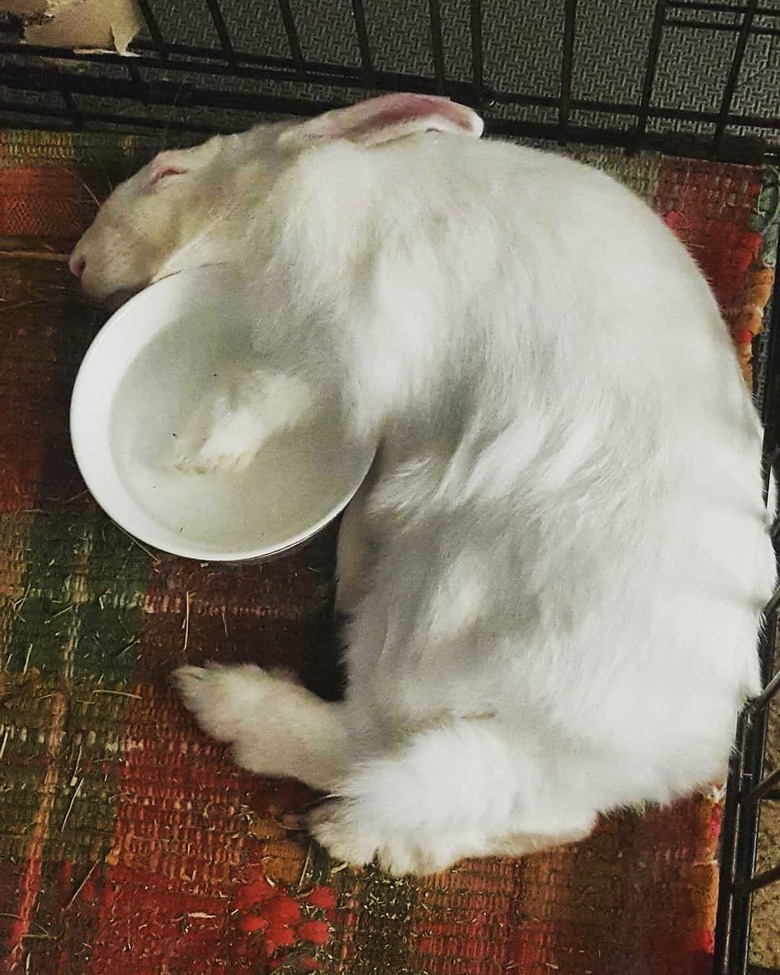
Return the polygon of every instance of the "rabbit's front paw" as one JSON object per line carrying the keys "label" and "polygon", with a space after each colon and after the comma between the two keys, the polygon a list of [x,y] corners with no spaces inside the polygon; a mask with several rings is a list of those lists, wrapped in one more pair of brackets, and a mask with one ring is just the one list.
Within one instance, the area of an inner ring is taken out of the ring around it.
{"label": "rabbit's front paw", "polygon": [[201,424],[193,424],[194,429],[185,430],[178,438],[173,454],[173,465],[183,472],[212,473],[216,471],[241,470],[248,466],[256,455],[264,440],[258,419],[242,411],[230,414],[224,414],[204,433]]}
{"label": "rabbit's front paw", "polygon": [[311,405],[312,397],[308,386],[296,377],[256,369],[243,373],[238,370],[227,373],[182,423],[182,429],[175,431],[171,465],[182,471],[200,473],[243,470],[251,463],[270,436],[298,421]]}
{"label": "rabbit's front paw", "polygon": [[253,460],[265,439],[262,420],[253,408],[246,406],[231,407],[228,395],[216,390],[206,401],[202,402],[186,422],[181,430],[176,432],[172,454],[172,465],[181,471],[200,473],[243,469]]}

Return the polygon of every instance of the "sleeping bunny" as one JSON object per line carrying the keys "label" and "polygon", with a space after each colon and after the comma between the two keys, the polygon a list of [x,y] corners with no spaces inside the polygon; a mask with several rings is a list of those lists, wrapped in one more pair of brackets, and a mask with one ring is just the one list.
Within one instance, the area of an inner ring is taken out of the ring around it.
{"label": "sleeping bunny", "polygon": [[358,865],[375,859],[391,874],[435,872],[466,856],[516,855],[586,836],[600,813],[640,802],[666,802],[724,776],[739,706],[760,689],[756,634],[776,577],[761,480],[761,430],[716,303],[691,257],[649,208],[609,177],[563,157],[481,138],[482,122],[472,111],[439,97],[389,95],[305,121],[264,125],[187,150],[164,152],[111,195],[71,256],[71,267],[92,296],[115,301],[181,269],[228,261],[247,273],[256,323],[254,360],[237,364],[230,386],[206,389],[171,463],[202,472],[244,465],[277,430],[293,424],[323,395],[340,395],[354,436],[380,445],[371,474],[343,520],[338,550],[339,602],[350,618],[346,635],[347,693],[343,703],[326,703],[302,687],[253,666],[179,669],[175,681],[206,732],[233,745],[237,763],[260,774],[296,777],[329,795],[311,816],[310,829],[336,858]]}

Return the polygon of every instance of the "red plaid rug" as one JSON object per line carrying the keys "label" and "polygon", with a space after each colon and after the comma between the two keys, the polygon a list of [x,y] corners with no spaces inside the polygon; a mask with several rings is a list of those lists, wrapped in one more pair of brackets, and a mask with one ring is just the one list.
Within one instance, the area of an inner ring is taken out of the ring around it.
{"label": "red plaid rug", "polygon": [[[336,870],[319,848],[283,828],[279,817],[312,799],[302,786],[247,775],[232,767],[224,750],[201,736],[166,684],[170,670],[185,660],[252,661],[295,668],[309,685],[327,694],[337,683],[330,622],[335,531],[329,529],[305,549],[266,565],[242,568],[198,564],[151,552],[111,525],[85,492],[70,451],[66,421],[75,369],[103,317],[81,302],[63,259],[112,179],[128,174],[154,147],[138,138],[8,132],[0,140],[0,551],[0,937],[5,950],[0,970],[27,975],[180,975],[297,972],[403,975],[704,975],[710,971],[720,807],[713,797],[696,797],[668,809],[612,817],[587,842],[523,859],[465,862],[446,874],[424,881],[390,880],[373,871]],[[582,152],[649,198],[691,249],[716,290],[750,380],[750,350],[771,287],[768,228],[779,190],[772,171],[648,156],[634,158]]]}

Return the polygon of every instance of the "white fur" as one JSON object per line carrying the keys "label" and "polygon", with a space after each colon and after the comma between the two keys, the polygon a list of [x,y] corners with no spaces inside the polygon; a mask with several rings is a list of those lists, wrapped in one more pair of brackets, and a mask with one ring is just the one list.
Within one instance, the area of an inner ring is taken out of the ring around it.
{"label": "white fur", "polygon": [[[338,717],[338,707],[327,704],[307,690],[278,673],[264,671],[252,665],[228,667],[211,665],[207,668],[181,667],[175,673],[176,684],[189,708],[193,711],[206,731],[217,740],[232,744],[237,763],[250,770],[272,775],[296,777],[316,787],[327,788],[344,770],[342,764],[345,747],[343,727]],[[258,753],[257,741],[264,741],[264,749]]]}
{"label": "white fur", "polygon": [[[425,132],[370,147],[336,138],[280,140],[290,126],[266,126],[200,150],[177,190],[154,209],[182,231],[167,247],[155,245],[135,287],[177,268],[230,259],[251,269],[259,354],[267,369],[296,378],[316,395],[341,391],[357,434],[382,444],[373,478],[353,512],[339,562],[349,565],[348,693],[344,705],[325,704],[258,671],[186,670],[180,677],[187,702],[207,729],[236,743],[239,762],[256,771],[297,776],[337,797],[317,811],[312,829],[335,855],[359,864],[377,855],[395,873],[438,870],[464,855],[522,852],[585,834],[598,813],[635,803],[668,800],[724,776],[738,708],[760,688],[756,649],[761,608],[773,589],[775,570],[760,482],[761,431],[715,301],[689,255],[651,210],[608,177],[564,158],[493,141]],[[136,226],[144,194],[134,185],[111,202],[79,246],[95,293],[128,286],[127,258],[113,274],[111,236],[116,225]],[[207,186],[215,202],[191,227],[179,210]],[[219,715],[239,711],[241,727],[224,725]],[[266,400],[256,424],[267,424],[273,404]]]}
{"label": "white fur", "polygon": [[242,469],[250,463],[268,438],[298,422],[313,403],[310,387],[299,378],[242,364],[220,376],[210,390],[205,391],[199,406],[182,426],[182,433],[178,436],[171,460],[174,466],[183,470],[206,473],[217,470]]}

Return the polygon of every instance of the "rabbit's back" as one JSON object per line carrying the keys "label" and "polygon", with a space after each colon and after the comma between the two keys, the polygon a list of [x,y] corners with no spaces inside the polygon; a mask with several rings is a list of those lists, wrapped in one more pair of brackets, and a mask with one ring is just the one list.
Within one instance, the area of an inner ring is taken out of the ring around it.
{"label": "rabbit's back", "polygon": [[[645,793],[659,797],[716,773],[729,747],[735,710],[747,694],[757,692],[756,633],[760,610],[772,589],[775,571],[760,483],[760,428],[714,300],[690,257],[649,209],[608,178],[565,160],[498,144],[468,144],[452,162],[420,141],[419,180],[444,180],[451,211],[432,191],[415,222],[438,233],[410,243],[410,252],[426,253],[425,303],[443,316],[416,339],[434,345],[435,353],[417,356],[412,367],[428,378],[387,410],[385,460],[371,503],[373,531],[381,542],[374,584],[353,625],[350,655],[353,699],[358,710],[373,709],[398,726],[419,725],[441,714],[497,714],[520,734],[530,724],[542,724],[598,755],[631,754]],[[410,271],[401,247],[385,269],[385,284]],[[480,174],[469,199],[470,171]],[[398,146],[396,161],[412,158]]]}

